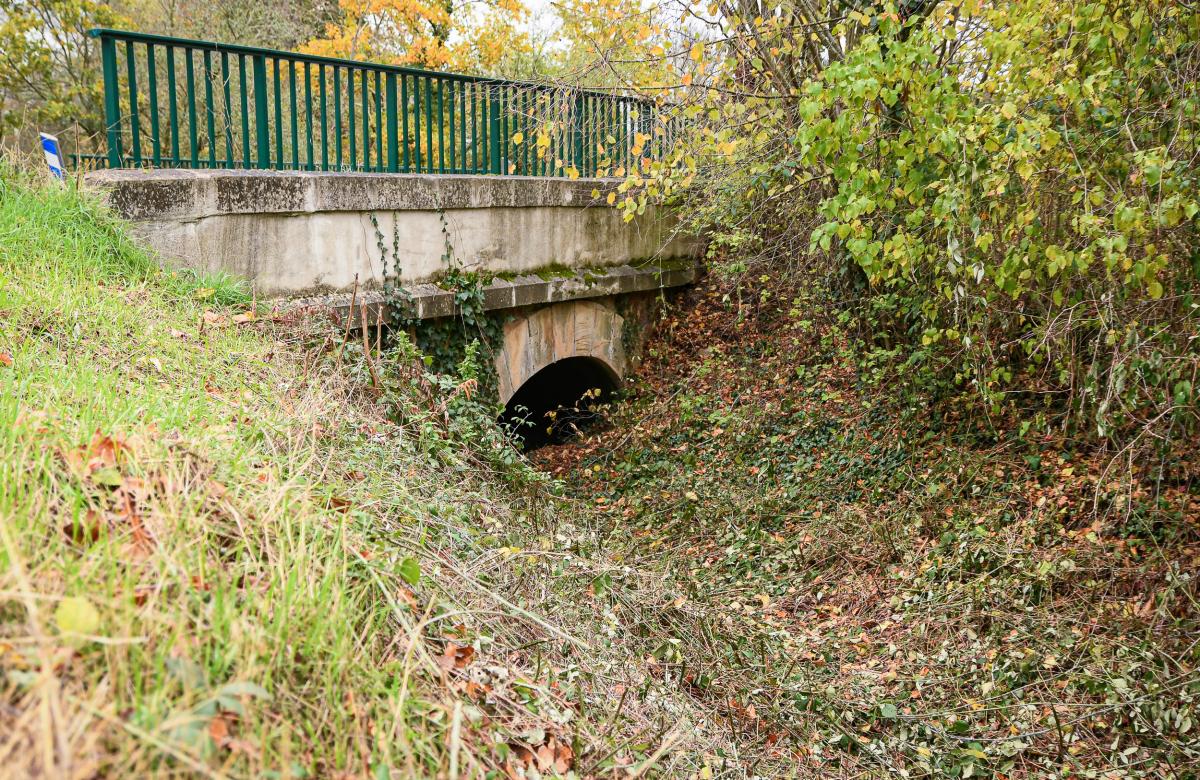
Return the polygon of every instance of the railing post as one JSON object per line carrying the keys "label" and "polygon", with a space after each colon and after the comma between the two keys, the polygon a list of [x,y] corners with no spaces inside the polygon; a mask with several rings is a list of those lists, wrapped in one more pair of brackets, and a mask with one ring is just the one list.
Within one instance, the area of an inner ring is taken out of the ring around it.
{"label": "railing post", "polygon": [[111,37],[101,36],[101,49],[103,72],[105,119],[108,150],[108,164],[110,168],[121,168],[122,161],[119,92],[115,42]]}
{"label": "railing post", "polygon": [[139,118],[137,76],[136,60],[132,41],[127,41],[125,45],[125,53],[130,113],[129,121],[131,140],[131,152],[135,166],[142,166]]}
{"label": "railing post", "polygon": [[573,105],[573,158],[572,163],[580,175],[583,175],[583,164],[582,160],[584,147],[584,98],[581,90],[576,90]]}
{"label": "railing post", "polygon": [[489,114],[490,170],[492,174],[499,175],[503,173],[501,158],[500,117],[500,103],[499,94],[500,86],[498,84],[492,86],[489,102]]}
{"label": "railing post", "polygon": [[388,147],[387,156],[387,171],[396,173],[399,169],[399,141],[397,107],[397,91],[396,74],[389,71],[386,75],[385,89],[386,93],[386,105],[387,143]]}
{"label": "railing post", "polygon": [[265,59],[264,55],[253,55],[252,60],[255,115],[255,126],[257,146],[257,161],[258,167],[263,169],[270,168],[270,133],[268,112],[267,85]]}

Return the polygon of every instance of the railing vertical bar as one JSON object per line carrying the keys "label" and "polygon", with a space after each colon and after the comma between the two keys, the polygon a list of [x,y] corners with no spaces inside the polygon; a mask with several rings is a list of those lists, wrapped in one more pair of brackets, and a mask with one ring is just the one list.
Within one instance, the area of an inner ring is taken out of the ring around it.
{"label": "railing vertical bar", "polygon": [[257,167],[261,169],[269,169],[271,165],[270,144],[270,130],[267,88],[266,63],[264,55],[254,55],[251,60],[253,75],[255,132],[256,142],[256,159]]}
{"label": "railing vertical bar", "polygon": [[230,167],[234,166],[233,115],[231,91],[231,86],[228,52],[221,52],[222,79],[224,100],[223,124],[226,141],[226,164]]}
{"label": "railing vertical bar", "polygon": [[617,139],[616,135],[617,129],[618,102],[615,94],[610,96],[607,117],[605,140],[606,156],[606,166],[611,174],[616,166],[616,159]]}
{"label": "railing vertical bar", "polygon": [[521,135],[522,144],[513,150],[514,155],[518,168],[518,172],[522,175],[528,175],[528,152],[531,139],[528,130],[528,96],[525,90],[521,89],[515,93],[514,98],[517,130]]}
{"label": "railing vertical bar", "polygon": [[251,156],[249,114],[249,98],[246,75],[246,54],[238,54],[241,120],[242,158],[242,167],[251,168]]}
{"label": "railing vertical bar", "polygon": [[470,107],[471,164],[473,173],[479,173],[479,139],[480,137],[478,123],[478,92],[476,84],[472,83],[468,85],[468,91]]}
{"label": "railing vertical bar", "polygon": [[292,169],[300,170],[300,164],[297,109],[298,105],[296,78],[297,63],[288,60],[287,66],[289,77],[291,154],[292,162]]}
{"label": "railing vertical bar", "polygon": [[157,81],[155,49],[153,44],[146,44],[148,93],[151,130],[152,160],[156,167],[161,165],[161,147]]}
{"label": "railing vertical bar", "polygon": [[459,122],[460,164],[461,172],[465,173],[469,172],[468,161],[467,134],[466,120],[468,108],[467,103],[467,99],[469,83],[463,82],[457,85],[457,96],[460,103]]}
{"label": "railing vertical bar", "polygon": [[[448,122],[449,138],[448,158],[450,170],[453,172],[456,166],[456,140],[455,117],[455,89],[456,85],[454,81],[449,82],[450,91],[449,100],[447,101],[448,119],[443,116],[442,120]],[[445,89],[448,82],[441,81],[439,96]]]}
{"label": "railing vertical bar", "polygon": [[335,170],[342,170],[343,144],[342,125],[341,89],[340,66],[333,66],[334,113],[334,128],[336,157]]}
{"label": "railing vertical bar", "polygon": [[132,41],[127,41],[125,48],[129,101],[131,141],[131,154],[136,166],[140,167],[143,163],[141,152],[138,103],[137,95],[136,59],[135,59]]}
{"label": "railing vertical bar", "polygon": [[387,136],[387,171],[392,172],[397,172],[400,164],[399,143],[399,133],[396,73],[389,71],[385,76]]}
{"label": "railing vertical bar", "polygon": [[213,75],[211,58],[209,50],[204,50],[204,57],[206,117],[207,121],[207,144],[209,148],[209,162],[211,168],[216,168],[215,119],[215,110],[213,105],[212,86]]}
{"label": "railing vertical bar", "polygon": [[502,119],[500,127],[500,140],[501,158],[500,163],[502,175],[507,175],[512,173],[511,139],[512,135],[512,96],[510,87],[504,84],[500,91],[500,110]]}
{"label": "railing vertical bar", "polygon": [[423,131],[422,116],[425,104],[422,93],[422,81],[414,75],[412,79],[413,101],[413,108],[412,112],[414,147],[414,171],[421,172],[427,147],[423,143]]}
{"label": "railing vertical bar", "polygon": [[403,145],[402,150],[402,167],[405,172],[410,171],[410,162],[409,131],[409,113],[408,76],[400,73],[400,94],[399,109],[401,116]]}
{"label": "railing vertical bar", "polygon": [[281,85],[280,61],[277,57],[272,59],[273,81],[275,142],[276,152],[276,167],[282,170],[285,166],[285,154],[283,128],[283,113]]}
{"label": "railing vertical bar", "polygon": [[541,175],[544,168],[547,149],[539,145],[539,139],[545,133],[547,120],[544,92],[541,88],[534,88],[532,92],[533,108],[535,123],[533,129],[534,136],[532,140],[533,146],[531,153],[532,157],[531,170],[532,175]]}
{"label": "railing vertical bar", "polygon": [[433,162],[432,107],[433,103],[432,96],[432,86],[430,77],[426,76],[424,79],[424,94],[425,144],[426,172],[433,173]]}
{"label": "railing vertical bar", "polygon": [[183,48],[182,50],[186,58],[185,67],[185,82],[188,105],[188,117],[190,162],[193,167],[199,167],[198,152],[198,125],[196,111],[196,95],[193,56],[193,51],[189,48]]}
{"label": "railing vertical bar", "polygon": [[349,169],[356,169],[358,165],[357,154],[355,87],[355,70],[347,67],[347,97],[348,119],[349,153]]}
{"label": "railing vertical bar", "polygon": [[106,36],[101,38],[101,48],[104,88],[105,121],[108,150],[108,164],[110,168],[118,168],[122,166],[121,122],[120,116],[119,81],[117,66],[116,44],[114,39]]}
{"label": "railing vertical bar", "polygon": [[322,171],[329,171],[328,137],[326,78],[325,74],[326,66],[322,64],[318,67],[319,73],[320,109]]}
{"label": "railing vertical bar", "polygon": [[620,133],[617,137],[617,141],[620,145],[621,155],[621,169],[627,173],[629,170],[629,101],[621,100],[621,120]]}
{"label": "railing vertical bar", "polygon": [[[539,125],[536,129],[539,136],[549,131],[549,111],[546,90],[539,88],[535,90],[536,111],[539,118]],[[550,151],[548,147],[537,146],[535,154],[536,158],[534,170],[540,175],[545,175],[547,157]]]}
{"label": "railing vertical bar", "polygon": [[487,99],[488,99],[488,136],[489,150],[488,159],[490,172],[494,175],[501,173],[499,140],[500,130],[499,93],[500,87],[498,83],[489,84]]}
{"label": "railing vertical bar", "polygon": [[371,128],[370,71],[364,70],[361,73],[361,96],[360,100],[362,113],[361,122],[361,141],[363,149],[362,158],[364,172],[370,170],[371,143]]}
{"label": "railing vertical bar", "polygon": [[445,116],[444,111],[443,98],[445,83],[442,79],[437,78],[437,110],[438,150],[438,173],[444,173],[446,160],[445,149]]}
{"label": "railing vertical bar", "polygon": [[597,115],[602,109],[602,104],[597,96],[590,96],[589,102],[587,134],[589,166],[588,175],[595,176],[598,169],[598,124]]}
{"label": "railing vertical bar", "polygon": [[176,94],[176,67],[174,55],[174,47],[166,46],[166,53],[168,109],[168,121],[171,138],[171,161],[173,165],[180,165],[179,122]]}
{"label": "railing vertical bar", "polygon": [[561,176],[565,171],[559,169],[567,167],[567,156],[565,139],[568,127],[569,115],[565,89],[556,89],[554,95],[554,114],[556,118],[556,125],[553,142],[554,150],[554,158],[550,176]]}
{"label": "railing vertical bar", "polygon": [[573,165],[579,176],[586,176],[586,126],[587,96],[581,91],[576,89],[573,103],[575,114],[575,140],[577,147],[574,151]]}
{"label": "railing vertical bar", "polygon": [[383,141],[384,135],[383,119],[381,113],[382,96],[381,89],[381,81],[382,77],[380,71],[376,70],[374,76],[375,100],[375,126],[376,166],[379,171],[385,170]]}
{"label": "railing vertical bar", "polygon": [[315,169],[313,116],[312,83],[312,76],[310,63],[305,62],[303,67],[305,95],[305,140],[307,164],[307,169],[311,171]]}

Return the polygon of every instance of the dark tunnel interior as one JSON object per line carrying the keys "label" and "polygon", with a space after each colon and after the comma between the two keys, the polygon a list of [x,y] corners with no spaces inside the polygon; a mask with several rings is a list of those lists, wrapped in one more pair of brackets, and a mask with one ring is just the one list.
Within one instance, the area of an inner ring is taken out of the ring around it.
{"label": "dark tunnel interior", "polygon": [[603,361],[588,357],[573,357],[554,362],[539,371],[525,382],[510,399],[500,419],[501,423],[511,427],[522,440],[525,451],[553,443],[560,443],[599,420],[597,407],[609,401],[619,387],[619,379]]}

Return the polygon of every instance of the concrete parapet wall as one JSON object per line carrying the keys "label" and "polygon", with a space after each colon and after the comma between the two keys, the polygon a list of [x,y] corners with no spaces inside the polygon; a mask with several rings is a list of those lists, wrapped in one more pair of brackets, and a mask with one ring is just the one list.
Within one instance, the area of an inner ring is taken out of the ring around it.
{"label": "concrete parapet wall", "polygon": [[406,287],[435,281],[446,271],[447,240],[456,262],[466,269],[513,275],[553,268],[600,268],[643,263],[651,259],[669,264],[696,258],[697,241],[673,233],[673,221],[651,211],[629,223],[604,200],[615,184],[607,181],[488,176],[176,170],[113,170],[87,174],[87,184],[103,191],[111,207],[134,224],[136,233],[171,264],[206,271],[221,271],[250,280],[261,296],[289,296],[350,290],[357,280],[365,290],[381,284],[385,270],[380,244],[387,248],[387,270]]}

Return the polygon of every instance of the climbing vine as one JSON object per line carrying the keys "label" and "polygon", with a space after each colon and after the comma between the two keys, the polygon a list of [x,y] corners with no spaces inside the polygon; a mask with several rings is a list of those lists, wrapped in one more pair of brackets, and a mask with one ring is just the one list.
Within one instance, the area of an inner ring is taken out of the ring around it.
{"label": "climbing vine", "polygon": [[[434,374],[452,375],[468,356],[476,357],[480,363],[489,365],[502,341],[504,317],[486,311],[484,288],[493,278],[491,274],[464,269],[456,257],[444,211],[439,208],[438,212],[445,250],[440,258],[445,271],[437,286],[453,294],[453,316],[423,320],[418,317],[412,296],[401,284],[401,268],[398,261],[399,239],[398,227],[393,226],[390,269],[386,240],[375,215],[371,214],[377,245],[383,259],[384,299],[390,323],[411,333],[425,363]],[[478,378],[481,397],[490,403],[498,398],[497,380],[494,372],[484,370]]]}

